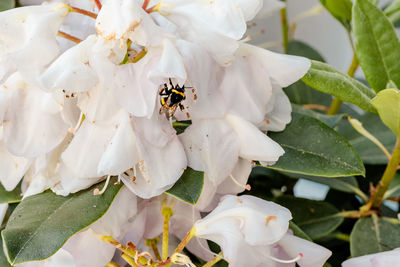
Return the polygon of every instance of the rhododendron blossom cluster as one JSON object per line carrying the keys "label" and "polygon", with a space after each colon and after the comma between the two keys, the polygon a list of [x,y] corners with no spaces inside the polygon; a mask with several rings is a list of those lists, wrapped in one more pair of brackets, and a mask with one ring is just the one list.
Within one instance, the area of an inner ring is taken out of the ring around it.
{"label": "rhododendron blossom cluster", "polygon": [[[191,266],[191,260],[182,254],[182,244],[195,255],[207,261],[214,259],[205,239],[212,240],[222,247],[221,257],[232,266],[294,266],[296,261],[301,266],[322,266],[330,254],[328,250],[293,235],[288,228],[291,212],[281,206],[253,197],[234,197],[248,188],[247,181],[253,164],[272,165],[285,153],[284,149],[265,134],[270,131],[282,131],[291,119],[291,104],[282,89],[300,79],[310,67],[310,61],[304,58],[279,54],[248,44],[246,38],[247,23],[259,13],[267,13],[283,6],[280,1],[244,0],[166,0],[160,1],[146,0],[65,1],[49,0],[37,5],[18,8],[0,13],[0,181],[8,192],[20,186],[25,198],[49,189],[58,195],[67,196],[85,189],[103,180],[108,180],[104,188],[98,188],[92,193],[100,195],[114,184],[108,182],[115,175],[124,186],[105,215],[86,229],[72,236],[55,255],[44,261],[23,263],[18,266],[105,266],[113,259],[120,264],[127,264],[122,259],[130,256],[138,267],[158,261]],[[188,168],[204,172],[204,185],[197,205],[190,205],[163,193],[171,188]],[[165,221],[169,222],[170,243],[172,254],[159,260],[153,249],[149,254],[149,240],[155,240],[165,232]],[[114,245],[120,249],[127,241],[136,246],[127,247],[121,258]],[[176,125],[185,125],[184,131],[177,134]],[[205,217],[199,212],[211,212]]]}

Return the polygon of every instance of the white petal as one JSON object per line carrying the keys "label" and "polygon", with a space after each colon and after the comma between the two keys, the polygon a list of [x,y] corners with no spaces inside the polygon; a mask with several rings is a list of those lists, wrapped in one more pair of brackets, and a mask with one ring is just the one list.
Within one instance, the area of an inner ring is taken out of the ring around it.
{"label": "white petal", "polygon": [[288,233],[281,239],[278,243],[283,249],[291,258],[296,258],[300,253],[304,256],[297,262],[301,267],[322,267],[328,258],[332,255],[331,251],[321,246],[306,240],[300,238]]}
{"label": "white petal", "polygon": [[194,88],[187,88],[185,92],[186,96],[186,99],[183,103],[185,109],[182,113],[179,109],[174,115],[180,120],[187,120],[187,116],[186,113],[188,112],[192,120],[198,119],[222,117],[225,113],[226,109],[225,103],[222,95],[219,90],[215,90],[218,86],[219,76],[222,71],[221,69],[205,50],[201,46],[182,40],[178,40],[176,43],[177,48],[182,58],[186,68],[188,79],[186,85]]}
{"label": "white petal", "polygon": [[72,170],[77,176],[74,178],[92,178],[99,177],[98,168],[99,163],[103,154],[106,150],[114,134],[119,124],[120,123],[111,121],[106,123],[104,122],[94,122],[85,120],[80,127],[71,143],[61,156],[62,160],[68,169]]}
{"label": "white petal", "polygon": [[[170,232],[181,240],[182,240],[191,229],[195,221],[201,218],[199,211],[191,205],[181,201],[177,201],[173,208],[173,216],[171,217]],[[190,252],[206,261],[212,260],[213,256],[210,252],[207,242],[203,239],[195,237],[189,243],[186,247]]]}
{"label": "white petal", "polygon": [[179,83],[181,84],[185,82],[187,77],[184,64],[180,55],[174,44],[169,40],[165,39],[163,43],[163,51],[159,62],[156,69],[149,73],[149,78],[162,76],[163,77],[174,78],[178,79]]}
{"label": "white petal", "polygon": [[135,182],[125,178],[123,178],[124,183],[137,195],[142,198],[150,198],[158,195],[171,188],[176,181],[180,178],[187,165],[186,156],[183,148],[178,138],[176,137],[168,143],[165,147],[161,148],[156,147],[143,140],[137,139],[138,148],[140,156],[140,160],[137,167],[137,174]]}
{"label": "white petal", "polygon": [[201,220],[196,222],[196,235],[202,237],[205,235],[209,236],[217,234],[218,225],[226,222],[234,218],[237,222],[238,231],[243,234],[243,238],[249,245],[258,246],[263,246],[270,245],[280,240],[286,233],[288,229],[290,219],[292,218],[289,210],[277,204],[254,197],[246,195],[239,197],[228,195],[223,197],[219,205],[209,214]]}
{"label": "white petal", "polygon": [[102,241],[95,237],[89,229],[85,231],[81,232],[74,235],[64,244],[63,248],[67,251],[73,256],[76,267],[100,266],[104,266],[108,264],[111,260],[113,256],[115,251],[115,247],[108,243]]}
{"label": "white petal", "polygon": [[165,117],[162,113],[160,116],[159,112],[154,112],[150,119],[144,118],[133,118],[133,121],[136,132],[144,139],[149,143],[160,148],[164,147],[171,140],[176,137],[176,132],[169,121]]}
{"label": "white petal", "polygon": [[111,205],[105,214],[100,219],[90,226],[95,232],[102,235],[111,236],[118,239],[124,235],[126,231],[125,228],[129,221],[137,212],[137,203],[136,196],[129,190],[124,186],[117,195],[113,201]]}
{"label": "white petal", "polygon": [[376,267],[397,266],[400,262],[400,249],[396,247],[396,249],[389,251],[382,252],[378,253],[370,254],[358,257],[352,258],[343,262],[341,267]]}
{"label": "white petal", "polygon": [[21,157],[17,157],[8,152],[3,142],[0,140],[0,183],[4,186],[6,190],[10,191],[14,189],[18,184],[28,169],[32,161],[33,160]]}
{"label": "white petal", "polygon": [[2,36],[0,43],[0,49],[2,56],[0,60],[1,65],[8,67],[0,72],[0,80],[7,77],[11,73],[17,70],[21,72],[26,79],[33,81],[37,75],[42,71],[43,67],[52,61],[59,54],[59,48],[56,40],[56,36],[61,23],[68,12],[66,4],[61,3],[56,3],[44,5],[12,9],[0,13],[0,36]]}
{"label": "white petal", "polygon": [[[196,209],[204,212],[208,212],[215,208],[216,205],[212,205],[215,201],[216,191],[217,189],[214,183],[205,175],[204,178],[204,182],[202,191],[197,203],[195,204]],[[219,200],[218,198],[217,203],[218,205]]]}
{"label": "white petal", "polygon": [[98,167],[98,172],[100,176],[105,175],[118,175],[122,173],[133,166],[138,162],[138,157],[136,149],[136,135],[133,130],[131,121],[128,114],[126,114],[121,118],[119,126],[101,158]]}
{"label": "white petal", "polygon": [[114,96],[114,92],[113,88],[109,88],[100,83],[89,91],[80,95],[78,99],[78,105],[81,110],[85,115],[86,119],[94,122],[99,121],[111,120],[111,118],[117,114],[120,108]]}
{"label": "white petal", "polygon": [[311,63],[309,59],[301,57],[289,55],[275,53],[258,47],[246,44],[242,44],[242,48],[255,56],[259,58],[260,61],[267,70],[273,80],[278,83],[282,87],[286,87],[295,82],[304,76],[307,72],[311,65]]}
{"label": "white petal", "polygon": [[66,196],[72,193],[75,193],[81,190],[86,189],[93,185],[97,183],[102,179],[98,178],[86,179],[78,179],[79,175],[75,174],[75,172],[67,167],[61,161],[59,169],[60,180],[59,184],[50,189],[58,195]]}
{"label": "white petal", "polygon": [[252,124],[241,118],[233,115],[227,115],[226,119],[231,126],[235,131],[239,137],[240,141],[240,157],[250,160],[257,160],[269,162],[274,162],[278,160],[280,156],[284,154],[284,150],[278,144],[263,133],[256,127]]}
{"label": "white petal", "polygon": [[159,87],[162,83],[161,79],[155,81],[148,78],[148,73],[155,68],[160,56],[158,51],[149,50],[145,57],[138,62],[133,64],[126,64],[116,67],[114,76],[115,96],[116,100],[124,109],[132,114],[132,115],[140,117],[151,117],[153,113],[156,102]]}
{"label": "white petal", "polygon": [[41,79],[42,83],[47,90],[63,90],[69,93],[83,92],[87,91],[98,83],[98,79],[96,74],[93,69],[89,65],[89,51],[94,44],[96,37],[92,35],[85,40],[65,52],[54,61],[46,71],[42,74]]}
{"label": "white petal", "polygon": [[243,13],[244,18],[247,22],[248,21],[254,18],[261,9],[263,6],[263,4],[264,0],[239,0],[235,1],[237,2],[239,6]]}
{"label": "white petal", "polygon": [[[243,159],[239,159],[239,160],[236,165],[231,174],[239,184],[246,186],[247,182],[252,169],[252,165],[250,161]],[[221,195],[231,194],[235,195],[244,191],[245,189],[233,181],[231,177],[226,177],[224,181],[219,185],[217,189],[217,193]]]}
{"label": "white petal", "polygon": [[214,184],[214,186],[218,186],[226,177],[230,175],[238,159],[240,146],[239,138],[227,122],[221,119],[195,121],[191,124],[180,137],[184,145],[186,154],[187,154],[190,167],[192,162],[194,167],[197,167],[199,157],[203,167],[201,170],[206,172],[207,176]]}
{"label": "white petal", "polygon": [[280,86],[274,86],[273,109],[265,115],[264,120],[257,126],[263,131],[283,131],[288,123],[290,123],[291,119],[291,115],[292,109],[289,98],[285,94]]}
{"label": "white petal", "polygon": [[141,20],[141,8],[138,3],[134,0],[109,0],[103,2],[102,8],[97,17],[96,22],[96,29],[99,35],[100,35],[105,39],[110,39],[108,40],[116,39],[127,38],[127,34],[135,29],[139,24]]}
{"label": "white petal", "polygon": [[247,46],[241,45],[240,49],[235,53],[236,59],[232,64],[226,68],[220,88],[226,101],[230,113],[240,116],[253,123],[257,124],[262,121],[267,110],[273,92],[270,77],[270,73],[266,66],[267,62],[262,61],[259,56],[252,51],[248,51]]}
{"label": "white petal", "polygon": [[271,14],[272,13],[285,7],[286,7],[286,3],[278,0],[262,0],[264,1],[263,6],[259,12],[256,17],[258,19],[264,18]]}
{"label": "white petal", "polygon": [[5,84],[13,91],[3,125],[4,127],[4,142],[10,152],[17,156],[32,157],[36,157],[45,154],[57,146],[66,136],[69,125],[63,121],[60,111],[61,107],[54,99],[52,95],[44,92],[38,88],[25,83],[19,75],[15,73],[15,76],[10,76],[10,80],[19,79],[19,83],[10,82]]}

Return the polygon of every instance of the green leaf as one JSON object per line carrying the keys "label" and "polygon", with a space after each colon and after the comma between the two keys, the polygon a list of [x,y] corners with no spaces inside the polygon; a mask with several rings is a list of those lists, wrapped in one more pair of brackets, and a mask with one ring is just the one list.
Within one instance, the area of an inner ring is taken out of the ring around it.
{"label": "green leaf", "polygon": [[394,0],[391,4],[384,9],[384,13],[393,24],[394,24],[400,20],[400,0]]}
{"label": "green leaf", "polygon": [[188,167],[184,172],[181,177],[170,190],[166,191],[166,193],[175,197],[181,200],[190,204],[195,205],[199,199],[204,183],[204,172],[194,170]]}
{"label": "green leaf", "polygon": [[384,124],[390,128],[397,136],[400,136],[400,91],[396,89],[385,89],[377,94],[377,95],[372,101],[373,106],[377,109],[378,113]]}
{"label": "green leaf", "polygon": [[[101,195],[93,196],[93,189],[104,187],[104,182],[83,191],[65,197],[59,196],[50,191],[40,194],[28,197],[21,202],[12,214],[5,228],[2,232],[2,236],[4,245],[9,261],[12,265],[28,261],[38,260],[42,260],[49,257],[62,247],[69,237],[90,225],[104,215],[122,186],[122,185],[111,186]],[[117,181],[115,177],[109,182],[112,184]]]}
{"label": "green leaf", "polygon": [[345,28],[350,29],[350,25],[352,13],[352,2],[349,0],[320,0],[320,1],[324,6],[332,15],[334,17],[342,24]]}
{"label": "green leaf", "polygon": [[[343,120],[339,125],[338,129],[339,133],[345,137],[356,150],[366,164],[387,164],[388,160],[387,158],[380,148],[379,148],[373,143],[368,139],[357,132],[350,124],[347,120]],[[384,125],[378,115],[368,113],[357,118],[358,120],[362,122],[364,128],[370,132],[374,136],[385,146],[388,151],[392,151],[396,141],[396,137],[391,130]]]}
{"label": "green leaf", "polygon": [[344,221],[343,217],[339,215],[339,211],[334,206],[327,202],[311,200],[285,195],[277,198],[275,201],[279,204],[289,209],[292,213],[294,223],[298,226],[313,240],[323,237],[334,231]]}
{"label": "green leaf", "polygon": [[[3,242],[1,238],[0,239],[0,266],[3,267],[11,267],[11,266],[7,260],[7,259],[4,253],[3,246]],[[0,230],[1,232],[3,229]]]}
{"label": "green leaf", "polygon": [[8,191],[0,184],[0,204],[9,203],[17,203],[21,201],[22,198],[20,186],[19,184],[13,191]]}
{"label": "green leaf", "polygon": [[359,156],[354,149],[348,142],[348,141],[327,125],[314,118],[296,113],[292,113],[292,121],[283,132],[277,133],[270,133],[269,136],[283,147],[285,154],[279,158],[278,162],[274,165],[269,167],[280,171],[316,176],[329,177],[340,177],[365,174],[365,168]]}
{"label": "green leaf", "polygon": [[303,82],[314,89],[334,96],[346,102],[354,104],[367,111],[376,113],[374,107],[370,103],[370,101],[375,95],[373,91],[360,82],[340,72],[333,67],[321,62],[316,61],[312,61],[312,65],[307,74],[302,79]]}
{"label": "green leaf", "polygon": [[399,88],[400,84],[400,54],[400,43],[395,31],[394,27],[381,10],[368,1],[362,0],[356,0],[353,9],[353,19],[352,23],[358,59],[366,77],[369,83],[376,92],[386,88],[386,86],[391,79]]}
{"label": "green leaf", "polygon": [[15,7],[15,0],[1,0],[0,3],[0,11],[4,11]]}
{"label": "green leaf", "polygon": [[293,112],[294,112],[312,117],[318,119],[332,128],[336,126],[344,116],[344,114],[336,115],[325,115],[325,114],[314,111],[295,104],[292,104],[292,108]]}
{"label": "green leaf", "polygon": [[[303,105],[304,104],[317,104],[322,105],[329,106],[332,100],[331,96],[315,90],[309,87],[300,80],[295,83],[284,89],[285,92],[289,98],[292,103]],[[307,58],[324,62],[324,60],[320,53],[313,48],[307,44],[300,41],[290,41],[288,45],[287,53],[291,55],[302,56]]]}
{"label": "green leaf", "polygon": [[400,247],[400,225],[397,219],[393,220],[386,218],[378,218],[375,214],[371,217],[367,218],[362,218],[357,221],[351,233],[350,238],[350,249],[352,257],[357,257],[369,254],[377,253],[390,250],[394,248]]}
{"label": "green leaf", "polygon": [[293,232],[294,235],[301,238],[312,242],[312,239],[299,227],[292,221],[289,222],[289,227]]}
{"label": "green leaf", "polygon": [[319,52],[309,45],[301,41],[295,40],[293,40],[289,42],[287,50],[287,54],[305,57],[309,58],[310,59],[325,62],[324,58],[322,56]]}

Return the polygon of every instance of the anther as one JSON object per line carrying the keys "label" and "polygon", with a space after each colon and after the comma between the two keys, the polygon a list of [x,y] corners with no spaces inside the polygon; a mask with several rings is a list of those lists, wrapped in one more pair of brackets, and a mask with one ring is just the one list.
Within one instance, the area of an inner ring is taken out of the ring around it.
{"label": "anther", "polygon": [[106,182],[102,190],[100,191],[98,188],[94,189],[94,190],[93,194],[96,195],[102,195],[104,193],[108,186],[109,182],[111,178],[111,175],[109,175],[106,180]]}
{"label": "anther", "polygon": [[245,190],[249,191],[251,190],[251,186],[248,184],[244,185],[239,182],[234,178],[232,174],[230,174],[230,177],[234,183]]}

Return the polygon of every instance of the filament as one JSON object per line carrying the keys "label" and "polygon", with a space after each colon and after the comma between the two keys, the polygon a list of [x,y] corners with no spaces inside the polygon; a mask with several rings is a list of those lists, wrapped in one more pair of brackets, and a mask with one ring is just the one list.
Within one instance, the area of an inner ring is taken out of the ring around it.
{"label": "filament", "polygon": [[249,191],[251,190],[251,186],[248,184],[244,185],[239,182],[234,178],[232,174],[230,174],[230,177],[234,183],[245,190]]}
{"label": "filament", "polygon": [[290,260],[285,260],[279,259],[269,255],[268,258],[276,262],[281,263],[294,263],[300,260],[303,256],[303,254],[301,253],[299,253],[298,256]]}
{"label": "filament", "polygon": [[109,182],[111,178],[111,175],[109,175],[106,180],[106,182],[102,190],[100,192],[98,188],[94,189],[94,190],[93,194],[96,195],[102,195],[104,193],[108,186]]}

